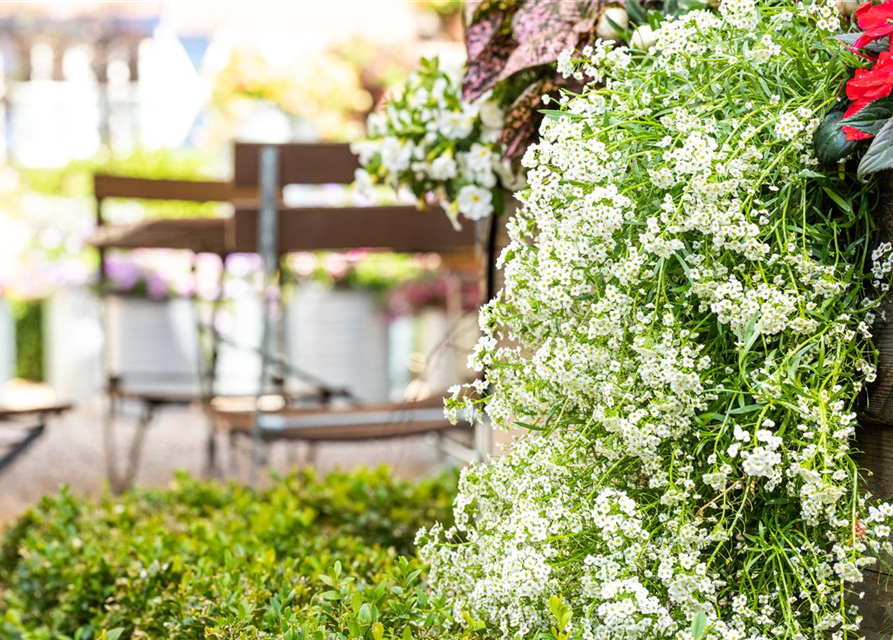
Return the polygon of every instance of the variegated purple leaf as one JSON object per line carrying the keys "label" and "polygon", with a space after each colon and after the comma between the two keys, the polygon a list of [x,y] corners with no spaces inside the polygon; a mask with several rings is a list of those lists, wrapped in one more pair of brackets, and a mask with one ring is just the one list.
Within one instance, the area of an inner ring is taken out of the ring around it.
{"label": "variegated purple leaf", "polygon": [[535,82],[527,87],[506,111],[505,120],[500,142],[504,148],[504,158],[514,161],[520,160],[529,145],[535,140],[542,117],[537,111],[542,104],[542,95],[556,89],[553,81],[549,79],[544,79]]}
{"label": "variegated purple leaf", "polygon": [[516,12],[512,19],[512,33],[519,44],[517,49],[512,52],[496,81],[501,81],[522,70],[554,62],[562,51],[569,48],[576,48],[580,37],[584,37],[593,30],[600,0],[589,0],[577,2],[557,0],[548,1],[526,1]]}
{"label": "variegated purple leaf", "polygon": [[469,59],[463,82],[463,97],[467,100],[475,100],[495,85],[511,53],[517,46],[517,42],[509,35],[498,35],[491,40],[480,54],[473,60]]}
{"label": "variegated purple leaf", "polygon": [[469,25],[473,24],[477,12],[480,7],[489,0],[465,0],[464,7],[464,16],[466,24]]}
{"label": "variegated purple leaf", "polygon": [[467,53],[467,60],[471,63],[475,62],[484,52],[487,46],[502,25],[505,15],[501,10],[489,13],[480,20],[473,23],[468,26],[465,31],[465,41]]}

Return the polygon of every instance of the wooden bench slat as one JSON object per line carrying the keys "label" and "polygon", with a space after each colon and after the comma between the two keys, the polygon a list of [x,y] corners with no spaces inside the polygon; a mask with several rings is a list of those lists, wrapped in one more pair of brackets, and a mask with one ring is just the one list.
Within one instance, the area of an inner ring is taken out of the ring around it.
{"label": "wooden bench slat", "polygon": [[73,405],[69,403],[59,403],[61,404],[43,405],[38,405],[30,407],[0,407],[0,420],[11,418],[38,415],[57,415],[68,411],[72,409]]}
{"label": "wooden bench slat", "polygon": [[357,408],[301,409],[292,408],[279,411],[258,413],[243,409],[233,410],[212,406],[211,411],[216,426],[224,431],[246,434],[252,433],[257,417],[261,438],[326,441],[396,438],[458,428],[443,417],[443,399],[437,395],[425,400],[412,402],[377,404]]}
{"label": "wooden bench slat", "polygon": [[113,248],[122,249],[149,248],[189,250],[199,253],[214,253],[220,255],[226,254],[226,238],[227,218],[185,218],[183,219],[157,219],[149,220],[132,225],[104,225],[97,228],[89,243],[94,247],[109,249]]}
{"label": "wooden bench slat", "polygon": [[360,167],[358,158],[351,152],[348,143],[293,143],[269,145],[261,143],[251,143],[237,142],[234,147],[234,186],[239,187],[256,187],[258,180],[260,149],[265,146],[275,146],[279,152],[279,172],[278,181],[280,185],[297,184],[319,185],[324,184],[349,184],[353,182],[355,170]]}
{"label": "wooden bench slat", "polygon": [[[426,209],[421,211],[412,206],[390,206],[386,207],[307,207],[283,209],[279,213],[280,252],[327,250],[345,250],[363,248],[415,253],[420,252],[473,252],[475,247],[475,226],[467,220],[459,232],[454,229],[442,210]],[[227,235],[228,249],[235,252],[251,252],[257,249],[257,210],[239,208],[231,220]]]}
{"label": "wooden bench slat", "polygon": [[119,176],[104,174],[94,174],[94,197],[98,199],[112,198],[154,200],[171,200],[189,202],[226,202],[232,199],[233,189],[231,183],[222,181],[194,180],[155,179]]}

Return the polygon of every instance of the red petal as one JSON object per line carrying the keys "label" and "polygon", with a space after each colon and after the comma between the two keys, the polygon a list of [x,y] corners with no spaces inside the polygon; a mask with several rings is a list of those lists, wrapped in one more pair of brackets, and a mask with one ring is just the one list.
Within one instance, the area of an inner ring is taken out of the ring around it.
{"label": "red petal", "polygon": [[870,29],[887,24],[887,20],[893,18],[893,2],[888,1],[878,5],[872,5],[868,3],[859,8],[855,13],[859,27],[864,30]]}
{"label": "red petal", "polygon": [[869,104],[868,102],[857,101],[852,103],[847,109],[844,114],[843,120],[853,115]]}
{"label": "red petal", "polygon": [[844,132],[846,140],[851,141],[855,141],[869,139],[874,137],[873,135],[861,131],[855,128],[850,126],[845,125],[841,127],[843,132]]}

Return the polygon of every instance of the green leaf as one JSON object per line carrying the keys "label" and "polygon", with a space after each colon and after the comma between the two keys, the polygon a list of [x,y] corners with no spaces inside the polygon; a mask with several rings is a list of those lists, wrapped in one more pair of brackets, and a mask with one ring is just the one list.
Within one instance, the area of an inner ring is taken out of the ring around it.
{"label": "green leaf", "polygon": [[572,613],[570,607],[566,604],[565,604],[560,596],[553,594],[549,600],[549,609],[557,623],[558,630],[563,631],[572,618]]}
{"label": "green leaf", "polygon": [[365,627],[367,627],[372,624],[373,620],[372,610],[369,603],[363,603],[357,615],[357,619],[359,623]]}
{"label": "green leaf", "polygon": [[853,214],[853,210],[851,204],[845,200],[838,194],[826,187],[823,187],[824,192],[839,206],[842,211],[851,215]]}
{"label": "green leaf", "polygon": [[739,356],[739,360],[743,360],[761,334],[761,329],[758,325],[758,320],[760,316],[760,313],[756,311],[750,319],[745,329],[744,338],[744,346],[742,351]]}
{"label": "green leaf", "polygon": [[636,24],[640,25],[648,23],[648,16],[647,12],[643,7],[640,0],[626,0],[625,5],[630,21]]}
{"label": "green leaf", "polygon": [[840,120],[840,126],[850,126],[868,134],[877,135],[890,118],[893,117],[893,98],[886,98],[879,100],[875,100],[850,117]]}
{"label": "green leaf", "polygon": [[858,145],[858,141],[848,141],[841,129],[839,123],[843,116],[843,111],[833,111],[827,115],[814,134],[814,147],[817,159],[824,165],[834,165],[853,153]]}
{"label": "green leaf", "polygon": [[106,640],[117,640],[121,636],[125,629],[121,627],[119,627],[107,631],[107,632],[102,633]]}
{"label": "green leaf", "polygon": [[691,635],[694,640],[700,640],[705,637],[707,629],[707,617],[705,611],[699,611],[694,617],[691,628]]}
{"label": "green leaf", "polygon": [[857,170],[857,174],[860,179],[882,170],[893,168],[893,121],[889,121],[880,131],[874,139],[862,159]]}
{"label": "green leaf", "polygon": [[728,415],[737,415],[749,413],[757,411],[762,409],[766,405],[762,403],[755,403],[729,410],[725,413]]}

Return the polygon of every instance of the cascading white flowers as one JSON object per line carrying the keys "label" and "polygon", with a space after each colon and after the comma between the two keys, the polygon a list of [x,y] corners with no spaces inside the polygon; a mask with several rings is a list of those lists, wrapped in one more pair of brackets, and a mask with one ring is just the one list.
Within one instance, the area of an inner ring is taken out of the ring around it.
{"label": "cascading white flowers", "polygon": [[446,410],[453,417],[482,405],[497,427],[529,429],[505,456],[464,470],[455,507],[455,527],[423,529],[417,538],[436,590],[451,597],[457,615],[495,625],[504,637],[531,637],[556,625],[556,597],[573,612],[566,632],[588,640],[679,639],[697,637],[711,640],[857,638],[860,619],[856,605],[863,571],[888,544],[893,506],[868,504],[852,454],[858,396],[874,373],[876,354],[869,337],[875,308],[893,267],[889,244],[870,251],[870,216],[878,188],[817,164],[811,135],[835,100],[847,70],[840,47],[824,38],[838,26],[834,1],[722,0],[718,12],[696,11],[664,23],[649,54],[635,54],[604,41],[560,61],[565,72],[595,79],[580,95],[566,96],[541,126],[541,141],[524,156],[530,187],[518,196],[524,208],[509,222],[510,244],[502,255],[505,289],[480,312],[482,339],[469,362],[488,380],[456,391]]}
{"label": "cascading white flowers", "polygon": [[401,92],[385,103],[384,108],[368,117],[366,138],[351,145],[363,168],[357,171],[356,183],[366,189],[375,184],[384,184],[397,189],[407,187],[420,201],[432,197],[437,199],[454,223],[459,216],[472,220],[479,220],[502,210],[502,190],[512,190],[523,184],[523,178],[503,157],[503,148],[499,141],[503,129],[504,112],[490,91],[473,102],[462,99],[460,75],[442,69],[437,59],[423,60],[419,70],[411,76]]}

